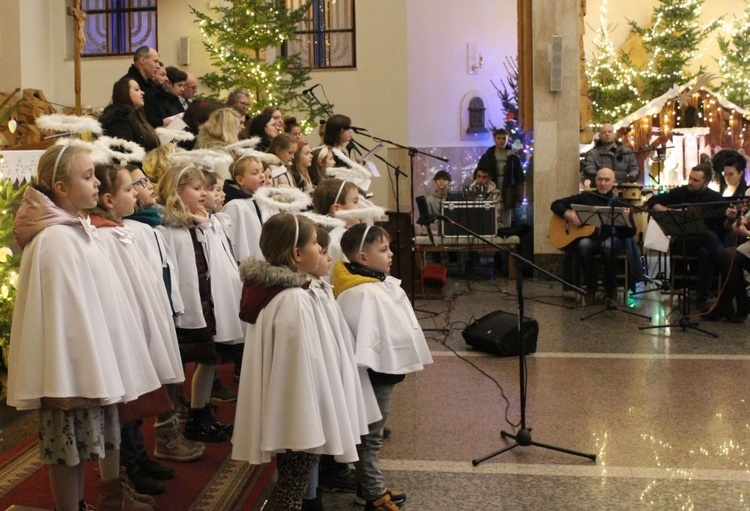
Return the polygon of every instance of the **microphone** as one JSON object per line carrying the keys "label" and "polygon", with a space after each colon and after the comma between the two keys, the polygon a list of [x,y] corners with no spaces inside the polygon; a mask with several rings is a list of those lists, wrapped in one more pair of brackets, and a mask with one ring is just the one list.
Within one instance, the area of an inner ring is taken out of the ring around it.
{"label": "microphone", "polygon": [[429,238],[431,243],[435,246],[435,243],[432,231],[430,225],[436,220],[435,216],[430,214],[428,205],[424,196],[419,196],[415,198],[418,207],[419,215],[418,224],[426,227]]}
{"label": "microphone", "polygon": [[369,130],[368,130],[364,128],[354,126],[350,126],[349,129],[350,129],[356,133],[358,134],[362,134],[369,135]]}
{"label": "microphone", "polygon": [[320,84],[316,84],[310,87],[311,88],[305,89],[302,92],[303,96],[304,95],[311,93],[315,88],[321,86]]}

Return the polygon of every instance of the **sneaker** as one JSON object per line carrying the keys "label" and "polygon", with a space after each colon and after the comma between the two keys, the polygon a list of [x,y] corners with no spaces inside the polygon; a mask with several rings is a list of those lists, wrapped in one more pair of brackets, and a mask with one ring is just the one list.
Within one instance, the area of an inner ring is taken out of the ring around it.
{"label": "sneaker", "polygon": [[159,425],[154,428],[155,434],[155,445],[153,454],[155,458],[181,462],[187,462],[194,461],[202,457],[205,450],[205,445],[200,442],[195,442],[187,439],[182,435],[176,420],[173,419],[165,423]]}
{"label": "sneaker", "polygon": [[365,511],[399,511],[400,508],[391,500],[390,494],[387,492],[379,498],[372,500],[367,500],[364,507]]}
{"label": "sneaker", "polygon": [[[386,487],[386,492],[390,497],[393,503],[400,507],[407,499],[405,492],[396,490]],[[359,486],[353,501],[354,505],[365,506],[366,504],[366,500],[363,496],[361,486]]]}
{"label": "sneaker", "polygon": [[335,474],[327,474],[324,472],[319,473],[319,487],[328,492],[335,493],[339,492],[344,493],[356,493],[358,486],[354,471],[348,467]]}
{"label": "sneaker", "polygon": [[238,394],[235,392],[225,388],[222,386],[216,386],[212,389],[211,396],[211,401],[218,402],[232,402],[237,401]]}
{"label": "sneaker", "polygon": [[138,465],[144,473],[156,480],[169,480],[174,478],[176,474],[173,468],[162,465],[151,459],[150,460],[144,452],[137,462]]}

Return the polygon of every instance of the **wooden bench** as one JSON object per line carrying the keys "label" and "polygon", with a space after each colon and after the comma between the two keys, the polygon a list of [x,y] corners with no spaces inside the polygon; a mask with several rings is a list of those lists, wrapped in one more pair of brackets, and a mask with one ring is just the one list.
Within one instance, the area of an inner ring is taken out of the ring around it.
{"label": "wooden bench", "polygon": [[[497,252],[496,248],[480,240],[463,236],[455,237],[446,237],[438,235],[434,236],[434,245],[430,240],[428,236],[419,235],[414,238],[414,249],[417,257],[416,261],[419,275],[421,275],[425,265],[425,254],[429,252]],[[520,238],[516,236],[503,237],[497,236],[488,236],[487,239],[496,244],[504,247],[515,253],[520,242]],[[516,279],[516,260],[512,257],[508,257],[508,277],[512,279]]]}

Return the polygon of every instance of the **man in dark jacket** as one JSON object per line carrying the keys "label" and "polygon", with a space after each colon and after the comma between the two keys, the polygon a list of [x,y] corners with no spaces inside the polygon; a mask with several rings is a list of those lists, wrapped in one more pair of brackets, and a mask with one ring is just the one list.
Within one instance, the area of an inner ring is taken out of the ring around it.
{"label": "man in dark jacket", "polygon": [[157,71],[161,66],[158,51],[147,46],[143,46],[136,49],[133,59],[133,63],[128,70],[125,76],[134,79],[144,93],[144,110],[146,118],[153,128],[165,126],[161,112],[159,92],[154,82],[155,76]]}
{"label": "man in dark jacket", "polygon": [[524,177],[520,159],[508,143],[508,135],[506,130],[498,129],[493,132],[495,146],[489,148],[481,157],[474,172],[475,177],[480,170],[488,173],[499,191],[500,205],[502,212],[502,224],[507,227],[511,225],[513,209],[521,202]]}
{"label": "man in dark jacket", "polygon": [[631,149],[616,141],[615,131],[611,124],[602,124],[599,130],[598,139],[594,148],[586,154],[584,164],[583,179],[594,181],[597,171],[602,168],[611,168],[615,173],[616,182],[620,184],[635,182],[640,174],[639,169],[635,155]]}
{"label": "man in dark jacket", "polygon": [[[594,236],[577,239],[565,250],[576,255],[585,278],[587,304],[595,301],[597,285],[597,278],[593,259],[596,254],[601,254],[603,258],[605,271],[605,290],[607,299],[614,299],[616,292],[616,272],[610,258],[617,254],[624,253],[626,241],[635,234],[631,214],[630,221],[631,227],[622,227],[602,226]],[[615,178],[614,173],[611,169],[603,168],[596,173],[596,191],[584,192],[554,201],[551,205],[552,212],[559,217],[563,218],[576,228],[583,225],[577,213],[573,208],[573,204],[591,206],[608,206],[617,205],[614,190]]]}
{"label": "man in dark jacket", "polygon": [[723,248],[722,242],[724,215],[727,205],[721,202],[726,200],[717,192],[708,188],[713,172],[710,164],[703,163],[693,167],[690,173],[688,184],[672,189],[665,193],[651,197],[646,203],[646,207],[654,211],[666,211],[668,207],[680,205],[683,210],[686,204],[695,205],[703,216],[709,232],[705,235],[678,237],[672,240],[671,253],[678,255],[687,254],[697,256],[696,308],[702,312],[709,309],[709,292],[714,273],[721,268]]}

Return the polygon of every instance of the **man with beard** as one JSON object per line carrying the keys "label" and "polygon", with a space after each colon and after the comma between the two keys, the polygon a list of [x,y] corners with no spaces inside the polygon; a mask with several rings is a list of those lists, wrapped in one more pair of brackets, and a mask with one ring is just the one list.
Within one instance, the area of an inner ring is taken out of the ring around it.
{"label": "man with beard", "polygon": [[703,313],[709,309],[709,291],[714,274],[721,266],[723,247],[721,240],[724,218],[723,213],[726,209],[726,204],[722,204],[723,199],[721,194],[708,188],[713,172],[710,163],[703,163],[695,166],[690,172],[688,184],[673,189],[663,194],[654,196],[646,202],[646,208],[655,211],[666,211],[672,206],[694,205],[690,209],[697,209],[703,216],[709,232],[705,235],[678,237],[674,237],[671,242],[671,252],[678,255],[685,254],[696,255],[698,259],[696,266],[696,308]]}

